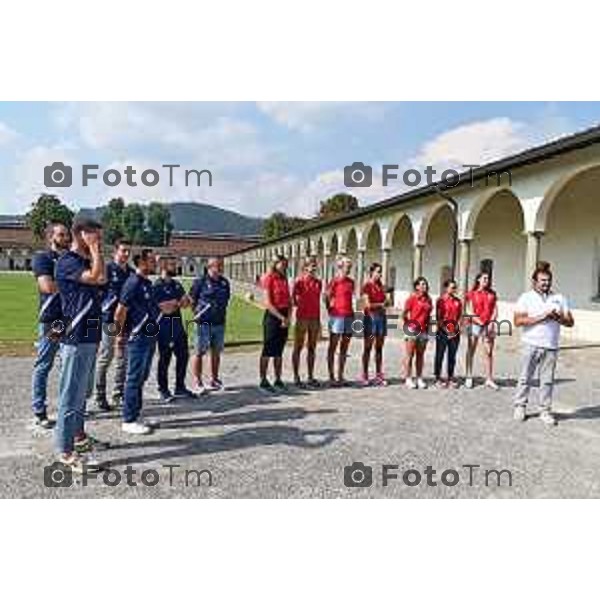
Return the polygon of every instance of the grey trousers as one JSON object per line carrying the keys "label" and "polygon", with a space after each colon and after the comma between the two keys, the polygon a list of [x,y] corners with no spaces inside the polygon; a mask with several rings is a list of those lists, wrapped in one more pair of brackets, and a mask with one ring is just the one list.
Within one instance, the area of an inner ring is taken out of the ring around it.
{"label": "grey trousers", "polygon": [[528,401],[531,387],[537,371],[539,371],[539,380],[540,384],[539,399],[539,404],[542,409],[550,410],[551,408],[554,383],[554,377],[558,354],[558,350],[553,350],[535,346],[525,345],[522,352],[522,367],[514,400],[514,404],[518,406],[525,406]]}
{"label": "grey trousers", "polygon": [[112,395],[113,399],[117,397],[122,398],[124,391],[127,362],[127,357],[126,348],[123,348],[123,352],[122,356],[115,356],[115,345],[116,337],[103,330],[99,353],[97,363],[95,377],[95,396],[96,400],[106,399],[107,373],[114,358],[115,361],[115,370],[114,387]]}

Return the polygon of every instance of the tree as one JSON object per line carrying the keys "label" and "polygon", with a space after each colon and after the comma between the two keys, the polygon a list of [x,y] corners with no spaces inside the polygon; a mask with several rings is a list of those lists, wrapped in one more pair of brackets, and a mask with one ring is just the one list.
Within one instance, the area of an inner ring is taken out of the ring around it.
{"label": "tree", "polygon": [[124,206],[123,213],[122,212],[123,222],[123,232],[132,244],[139,245],[145,244],[146,235],[145,226],[145,216],[143,208],[139,204],[135,203]]}
{"label": "tree", "polygon": [[70,228],[72,224],[74,213],[65,205],[61,201],[57,196],[50,194],[41,194],[37,200],[32,203],[32,207],[26,215],[26,222],[36,238],[40,240],[44,238],[45,229],[48,224],[53,221],[60,222]]}
{"label": "tree", "polygon": [[102,220],[105,243],[112,245],[117,239],[125,236],[125,230],[123,222],[123,215],[125,207],[125,201],[120,197],[111,199],[102,214]]}
{"label": "tree", "polygon": [[262,231],[264,239],[271,239],[279,237],[306,224],[307,220],[297,217],[291,217],[282,212],[276,212],[264,221]]}
{"label": "tree", "polygon": [[167,246],[170,240],[170,236],[173,229],[170,213],[165,205],[157,202],[153,202],[149,204],[146,213],[146,239],[145,243],[152,246]]}
{"label": "tree", "polygon": [[323,219],[348,213],[357,210],[359,207],[359,200],[354,196],[347,193],[339,193],[321,202],[318,217]]}

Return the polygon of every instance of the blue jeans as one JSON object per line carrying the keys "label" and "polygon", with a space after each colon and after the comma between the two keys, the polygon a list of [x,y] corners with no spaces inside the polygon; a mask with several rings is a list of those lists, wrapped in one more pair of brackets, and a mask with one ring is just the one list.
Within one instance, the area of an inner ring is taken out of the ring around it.
{"label": "blue jeans", "polygon": [[127,354],[127,369],[122,416],[124,422],[128,423],[137,421],[141,413],[143,387],[150,373],[156,342],[155,338],[140,335],[128,341]]}
{"label": "blue jeans", "polygon": [[35,414],[41,414],[46,411],[47,403],[47,383],[49,374],[53,366],[55,358],[60,346],[59,342],[51,341],[44,335],[45,329],[44,325],[40,323],[38,332],[37,355],[33,368],[32,383],[32,409]]}
{"label": "blue jeans", "polygon": [[93,342],[84,344],[72,345],[65,344],[61,345],[61,359],[62,363],[59,387],[58,416],[56,426],[56,445],[58,452],[69,453],[73,451],[75,435],[84,431],[85,396],[90,374],[94,369],[95,365],[97,346]]}

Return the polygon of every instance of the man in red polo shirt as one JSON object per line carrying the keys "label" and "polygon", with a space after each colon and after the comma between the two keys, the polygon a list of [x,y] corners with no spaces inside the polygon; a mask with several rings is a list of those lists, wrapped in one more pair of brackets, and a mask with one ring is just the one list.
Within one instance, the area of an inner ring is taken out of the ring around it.
{"label": "man in red polo shirt", "polygon": [[[353,331],[352,326],[354,319],[354,307],[353,303],[355,284],[349,275],[352,268],[352,261],[347,257],[342,257],[337,262],[337,274],[331,281],[328,287],[326,298],[330,318],[329,322],[330,336],[328,352],[328,365],[330,384],[341,385],[345,384],[344,373],[347,354]],[[337,379],[334,372],[335,354],[339,344],[338,370]]]}
{"label": "man in red polo shirt", "polygon": [[308,338],[307,349],[307,362],[308,378],[307,383],[309,387],[319,387],[319,383],[314,376],[314,371],[316,348],[321,333],[320,307],[322,288],[322,282],[316,275],[318,265],[315,257],[310,257],[304,260],[304,273],[295,280],[292,295],[292,301],[296,308],[296,315],[294,347],[292,358],[295,385],[303,387],[299,372],[300,357],[306,338]]}
{"label": "man in red polo shirt", "polygon": [[[282,374],[282,356],[288,338],[291,297],[287,277],[287,259],[282,256],[277,256],[269,273],[264,276],[262,282],[265,293],[264,305],[265,309],[263,320],[263,328],[264,344],[259,366],[260,376],[260,389],[269,392],[283,391],[287,389],[281,378]],[[270,359],[273,359],[275,378],[273,385],[268,381],[267,374]]]}

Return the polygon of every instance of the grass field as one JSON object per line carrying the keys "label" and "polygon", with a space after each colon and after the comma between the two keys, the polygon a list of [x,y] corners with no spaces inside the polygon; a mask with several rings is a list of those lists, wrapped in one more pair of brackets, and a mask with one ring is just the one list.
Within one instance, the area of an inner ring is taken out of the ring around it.
{"label": "grass field", "polygon": [[[13,353],[17,350],[30,350],[36,337],[36,325],[38,306],[38,300],[34,278],[30,273],[0,273],[0,352]],[[227,344],[255,342],[260,341],[262,334],[261,324],[262,312],[258,307],[245,301],[240,297],[234,295],[229,309],[226,339]],[[185,310],[184,319],[190,319],[192,314]],[[184,281],[184,286],[188,289],[191,281]]]}

